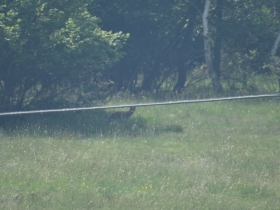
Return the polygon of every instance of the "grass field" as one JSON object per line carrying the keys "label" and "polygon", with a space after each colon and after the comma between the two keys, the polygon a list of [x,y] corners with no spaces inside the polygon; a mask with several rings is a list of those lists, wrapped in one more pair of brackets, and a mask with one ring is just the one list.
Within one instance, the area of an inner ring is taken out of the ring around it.
{"label": "grass field", "polygon": [[57,115],[57,119],[50,124],[42,115],[37,118],[37,122],[16,128],[11,132],[2,131],[0,135],[0,209],[141,209],[211,209],[215,210],[248,209],[280,209],[280,107],[279,99],[265,100],[248,100],[225,102],[191,104],[137,108],[135,113],[131,119],[111,123],[106,120],[106,113],[91,111],[79,113],[65,113]]}

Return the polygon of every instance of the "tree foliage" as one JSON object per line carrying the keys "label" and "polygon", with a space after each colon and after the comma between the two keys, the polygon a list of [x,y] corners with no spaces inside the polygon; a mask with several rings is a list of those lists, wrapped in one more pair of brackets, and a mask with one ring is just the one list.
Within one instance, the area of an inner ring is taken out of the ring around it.
{"label": "tree foliage", "polygon": [[[117,88],[123,88],[131,90],[136,87],[142,90],[148,91],[160,89],[162,85],[168,78],[172,77],[176,74],[185,74],[187,69],[192,67],[196,62],[200,64],[203,59],[203,45],[202,32],[200,27],[201,19],[200,15],[195,7],[183,0],[173,1],[164,0],[158,1],[151,0],[143,2],[144,1],[120,1],[109,2],[100,1],[101,8],[105,8],[106,14],[94,9],[90,10],[94,15],[97,12],[102,19],[104,27],[129,32],[131,36],[127,43],[126,49],[127,55],[114,68],[111,75],[112,80],[115,82]],[[180,82],[175,89],[180,89],[181,84],[184,84],[185,80]],[[203,1],[196,1],[199,7],[203,6]],[[140,84],[137,83],[138,77],[142,78]],[[177,78],[183,78],[182,76]]]}
{"label": "tree foliage", "polygon": [[[136,87],[142,90],[151,90],[163,88],[164,84],[172,79],[173,91],[182,91],[185,87],[187,78],[190,72],[204,63],[204,55],[201,16],[203,12],[205,1],[183,1],[179,0],[173,1],[127,1],[116,1],[109,3],[102,0],[98,0],[99,7],[91,7],[90,12],[101,17],[103,26],[107,29],[122,30],[131,34],[125,49],[127,54],[110,72],[111,78],[114,82],[117,89],[125,88],[131,90]],[[223,84],[230,84],[234,81],[240,81],[245,88],[252,74],[272,73],[265,65],[269,60],[269,52],[279,28],[279,2],[275,0],[255,0],[236,1],[224,0],[212,0],[209,15],[209,36],[213,51],[213,64],[214,70]]]}
{"label": "tree foliage", "polygon": [[26,109],[31,107],[48,106],[56,101],[63,101],[63,94],[70,90],[87,86],[93,83],[100,85],[101,83],[96,82],[96,75],[101,74],[103,70],[115,64],[124,54],[122,48],[128,36],[120,32],[114,33],[102,30],[98,25],[100,21],[97,17],[90,15],[87,10],[86,1],[68,1],[64,0],[48,1],[22,0],[24,1],[6,1],[6,4],[1,5],[0,22],[0,43],[2,51],[0,53],[1,70],[0,75],[1,84],[0,89],[1,105],[0,109],[5,111]]}

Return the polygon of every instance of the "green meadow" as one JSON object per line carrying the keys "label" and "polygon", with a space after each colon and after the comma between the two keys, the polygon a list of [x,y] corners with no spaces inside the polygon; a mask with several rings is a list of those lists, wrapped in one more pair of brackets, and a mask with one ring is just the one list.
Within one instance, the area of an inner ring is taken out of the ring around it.
{"label": "green meadow", "polygon": [[280,107],[279,99],[268,99],[229,101],[209,103],[186,104],[167,106],[139,107],[130,119],[109,122],[106,118],[111,110],[42,114],[34,115],[32,119],[9,130],[3,129],[0,133],[0,209],[58,209],[80,209],[152,209],[211,209],[215,210],[248,209],[280,209]]}

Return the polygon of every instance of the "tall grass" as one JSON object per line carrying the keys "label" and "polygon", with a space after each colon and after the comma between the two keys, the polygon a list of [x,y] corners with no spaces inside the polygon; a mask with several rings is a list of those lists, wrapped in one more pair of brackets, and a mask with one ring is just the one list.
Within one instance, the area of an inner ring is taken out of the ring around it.
{"label": "tall grass", "polygon": [[42,114],[26,124],[8,132],[2,131],[0,137],[0,209],[216,209],[280,209],[280,163],[279,159],[280,139],[280,108],[278,99],[268,100],[257,99],[237,101],[137,108],[131,119],[111,122],[106,120],[107,112],[88,111],[77,113],[67,113],[56,115],[54,122],[52,116],[46,118]]}

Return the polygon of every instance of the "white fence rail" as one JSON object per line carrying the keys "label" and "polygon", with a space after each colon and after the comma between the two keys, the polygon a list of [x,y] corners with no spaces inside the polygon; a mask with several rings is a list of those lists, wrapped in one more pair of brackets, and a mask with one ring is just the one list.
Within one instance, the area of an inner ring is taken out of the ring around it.
{"label": "white fence rail", "polygon": [[207,99],[187,100],[172,101],[166,102],[158,102],[150,103],[130,104],[121,105],[103,106],[86,107],[74,108],[66,108],[56,109],[40,110],[26,111],[22,111],[8,112],[0,113],[0,116],[9,115],[33,114],[39,113],[58,112],[74,111],[89,110],[107,109],[118,108],[122,108],[134,106],[136,107],[147,106],[171,105],[177,104],[192,103],[213,102],[230,100],[251,99],[261,98],[274,97],[280,97],[280,93],[275,93],[277,94],[266,94],[260,95],[240,96],[233,97],[215,98]]}

